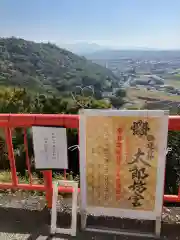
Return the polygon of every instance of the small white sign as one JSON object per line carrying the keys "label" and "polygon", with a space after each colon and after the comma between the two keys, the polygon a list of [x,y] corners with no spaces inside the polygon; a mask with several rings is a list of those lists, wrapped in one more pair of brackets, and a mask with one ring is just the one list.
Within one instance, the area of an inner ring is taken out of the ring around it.
{"label": "small white sign", "polygon": [[68,162],[67,145],[67,141],[66,128],[47,127],[43,127],[35,126],[33,128],[32,126],[33,138],[33,142],[35,158],[35,167],[38,169],[67,169],[68,167]]}

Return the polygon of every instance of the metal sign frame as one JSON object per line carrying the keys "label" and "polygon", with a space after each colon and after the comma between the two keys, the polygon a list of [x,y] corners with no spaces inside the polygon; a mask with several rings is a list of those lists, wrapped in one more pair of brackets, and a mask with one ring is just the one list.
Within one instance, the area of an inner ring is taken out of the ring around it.
{"label": "metal sign frame", "polygon": [[[154,236],[154,234],[144,233],[133,233],[121,231],[114,231],[111,229],[107,230],[100,229],[86,228],[87,215],[91,214],[95,216],[108,216],[126,218],[132,219],[147,220],[152,220],[156,221],[155,230],[155,235],[160,237],[161,227],[161,218],[163,202],[164,184],[165,173],[166,153],[167,144],[168,124],[168,116],[169,112],[160,110],[102,110],[84,109],[80,111],[80,125],[79,129],[80,135],[80,170],[81,204],[81,227],[85,230],[104,232],[119,234],[134,235],[150,237]],[[160,137],[158,143],[159,154],[158,158],[157,175],[156,190],[155,207],[155,211],[129,210],[130,209],[112,208],[100,207],[88,206],[86,196],[87,183],[86,174],[86,118],[89,116],[117,116],[121,117],[125,116],[152,117],[157,117],[162,119],[162,122],[160,132]]]}
{"label": "metal sign frame", "polygon": [[[53,235],[57,233],[62,234],[68,234],[72,236],[76,236],[77,220],[77,206],[78,188],[78,183],[74,181],[62,180],[60,180],[53,183],[53,196],[52,203],[51,222],[51,234]],[[67,187],[71,187],[73,188],[72,197],[72,213],[71,224],[71,228],[57,228],[57,208],[58,190],[58,185]]]}

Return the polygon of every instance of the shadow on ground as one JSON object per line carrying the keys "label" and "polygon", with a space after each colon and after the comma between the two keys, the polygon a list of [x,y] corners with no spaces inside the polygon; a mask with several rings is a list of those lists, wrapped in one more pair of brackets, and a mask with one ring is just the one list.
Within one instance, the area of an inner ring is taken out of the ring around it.
{"label": "shadow on ground", "polygon": [[[50,217],[49,210],[45,209],[41,211],[10,208],[5,208],[1,207],[0,210],[0,239],[10,239],[14,240],[18,239],[35,240],[43,240],[52,239],[49,237],[49,229]],[[53,239],[71,239],[88,240],[92,239],[97,240],[113,240],[117,239],[126,240],[137,240],[141,239],[144,240],[148,238],[133,237],[119,236],[103,234],[98,234],[86,232],[82,232],[78,231],[77,233],[77,237],[73,238],[68,237],[64,236],[57,236]],[[161,239],[168,239],[173,240],[180,239],[180,228],[179,224],[170,224],[164,223],[162,227],[162,235]],[[120,220],[110,219],[106,219],[106,221],[102,218],[95,219],[90,217],[89,222],[90,225],[105,225],[109,227],[113,227],[117,228],[122,226],[122,222]],[[62,213],[58,215],[58,223],[62,222],[61,227],[67,227],[70,223],[70,215]],[[142,226],[143,230],[152,230],[153,225],[148,223]],[[129,220],[129,226],[133,226],[136,230],[140,223],[133,224],[133,222]],[[80,219],[78,215],[78,227],[80,223]],[[12,235],[10,234],[15,234],[16,237],[8,237]],[[25,237],[17,237],[21,235],[27,236]],[[1,236],[2,233],[8,236],[3,235]],[[124,227],[124,220],[123,225]]]}

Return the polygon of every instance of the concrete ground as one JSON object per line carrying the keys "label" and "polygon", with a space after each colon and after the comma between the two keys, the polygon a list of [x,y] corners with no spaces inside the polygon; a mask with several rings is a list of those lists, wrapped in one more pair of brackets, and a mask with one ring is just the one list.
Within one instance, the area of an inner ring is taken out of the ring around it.
{"label": "concrete ground", "polygon": [[[48,210],[41,206],[44,206],[44,202],[43,198],[39,197],[29,197],[25,199],[20,199],[15,196],[4,196],[4,194],[0,196],[0,240],[45,240],[49,239],[64,240],[71,239],[84,240],[88,240],[92,239],[97,240],[113,240],[117,239],[122,240],[147,240],[147,237],[129,237],[122,235],[104,234],[100,234],[89,232],[81,232],[79,229],[80,223],[80,219],[78,216],[78,227],[77,236],[73,238],[72,237],[56,235],[56,236],[50,239],[49,232],[50,215]],[[180,225],[178,224],[180,219],[180,208],[164,209],[163,218],[164,221],[162,225],[162,235],[161,239],[177,240],[180,239]],[[107,227],[118,228],[128,228],[141,229],[141,231],[152,232],[153,224],[149,222],[144,223],[130,220],[131,221],[127,221],[120,219],[106,218],[101,218],[89,217],[88,224],[96,226],[99,225]],[[58,210],[58,225],[62,227],[66,227],[70,225],[70,213],[69,215],[70,207],[70,201],[65,201]]]}
{"label": "concrete ground", "polygon": [[[33,210],[33,211],[21,209],[10,208],[6,208],[0,207],[0,239],[5,240],[43,240],[52,239],[49,235],[49,214],[48,210],[44,209],[45,210],[39,211]],[[119,236],[104,234],[97,234],[90,232],[82,232],[78,231],[76,237],[72,238],[72,237],[56,235],[53,239],[60,240],[74,239],[83,240],[88,240],[92,239],[101,240],[113,240],[117,239],[122,240],[139,240],[137,239],[147,240],[147,238],[133,237]],[[163,224],[162,235],[162,239],[169,239],[171,240],[180,239],[180,226],[177,224]],[[64,224],[60,226],[66,226],[70,221],[70,217],[66,214],[60,214],[58,221]],[[116,223],[114,221],[114,225],[118,225],[117,220]],[[147,225],[144,227],[147,228]]]}

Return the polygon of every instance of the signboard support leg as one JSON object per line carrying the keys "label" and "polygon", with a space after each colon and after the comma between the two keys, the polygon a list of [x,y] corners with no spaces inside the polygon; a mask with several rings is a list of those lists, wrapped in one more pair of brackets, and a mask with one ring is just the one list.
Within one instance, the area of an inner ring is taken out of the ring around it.
{"label": "signboard support leg", "polygon": [[55,184],[54,182],[53,187],[53,194],[52,205],[51,220],[51,234],[55,234],[56,232],[57,216],[57,204],[56,206],[58,195],[58,187],[57,183]]}
{"label": "signboard support leg", "polygon": [[155,223],[155,233],[157,237],[160,237],[161,231],[161,217],[157,217]]}
{"label": "signboard support leg", "polygon": [[[61,180],[59,180],[53,184],[53,201],[51,217],[51,234],[53,235],[57,233],[64,234],[69,234],[72,236],[76,236],[77,220],[77,206],[78,188],[78,183],[73,181]],[[58,185],[69,187],[71,187],[73,188],[72,199],[72,215],[71,224],[71,228],[67,229],[63,228],[57,228],[57,208],[58,190]]]}
{"label": "signboard support leg", "polygon": [[81,214],[81,229],[84,230],[85,230],[86,227],[87,217],[86,211],[82,211]]}

